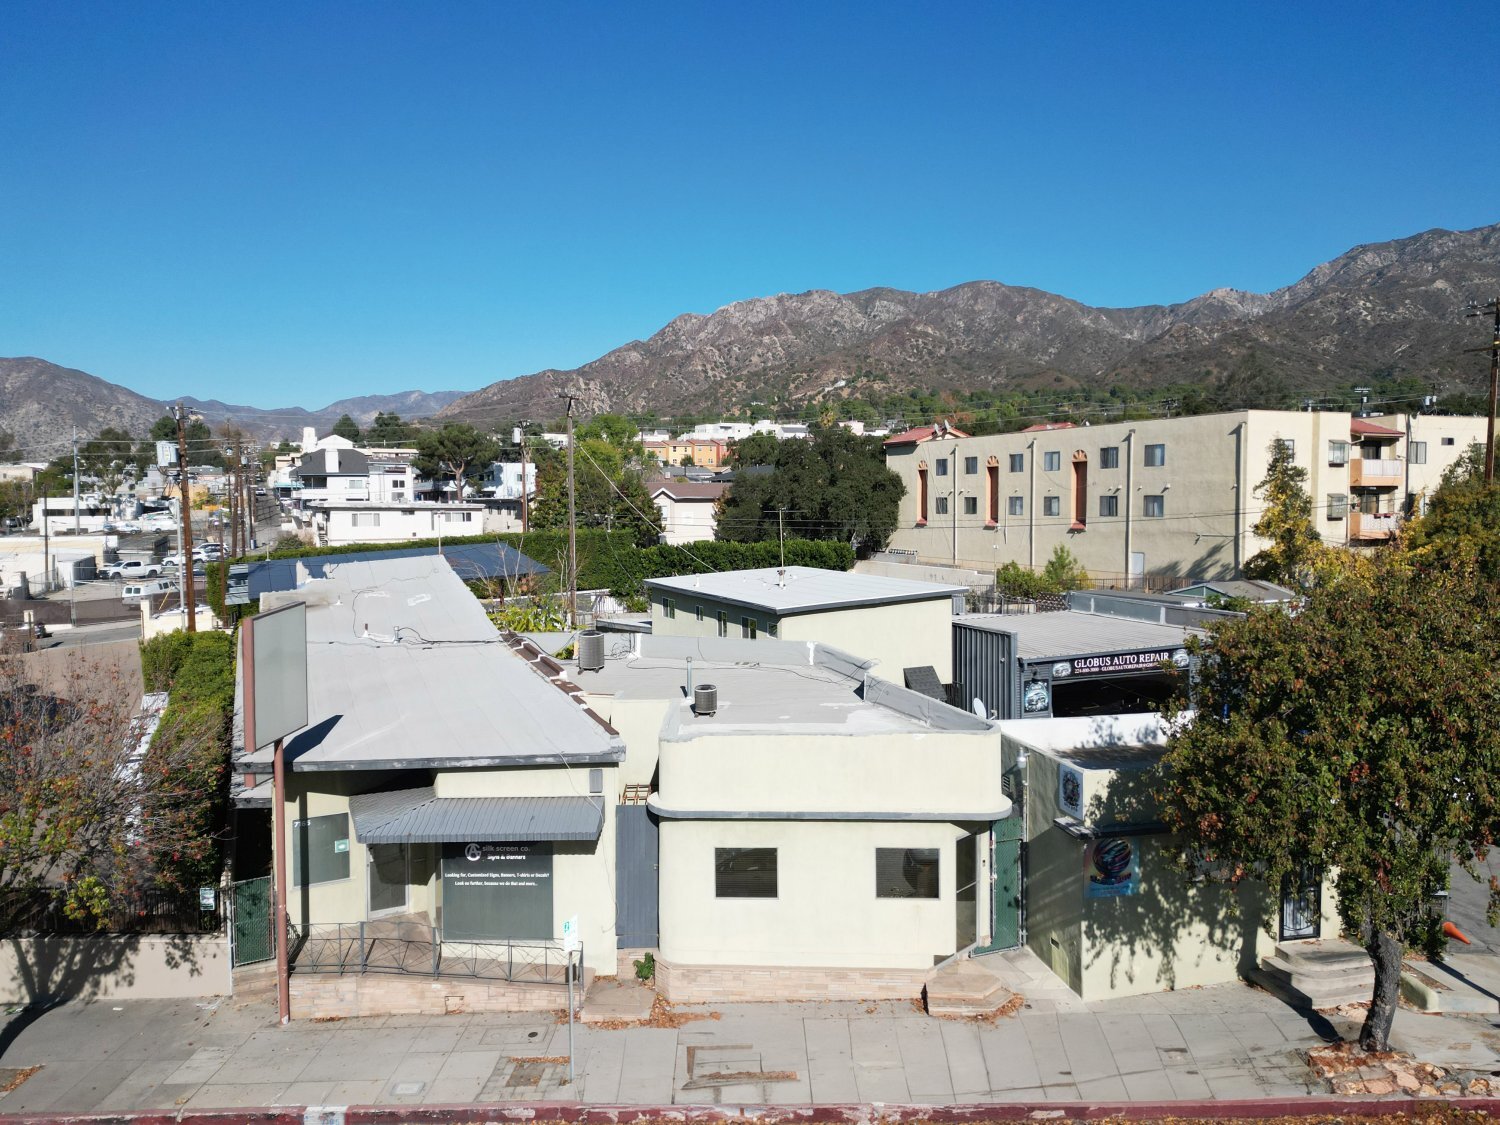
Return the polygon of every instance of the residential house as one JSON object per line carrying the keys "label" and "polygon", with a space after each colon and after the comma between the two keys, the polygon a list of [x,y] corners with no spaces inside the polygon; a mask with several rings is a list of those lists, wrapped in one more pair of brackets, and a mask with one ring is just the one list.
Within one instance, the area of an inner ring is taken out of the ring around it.
{"label": "residential house", "polygon": [[684,480],[667,480],[649,485],[651,498],[661,515],[661,541],[670,545],[715,539],[717,503],[730,487],[727,482],[692,482]]}

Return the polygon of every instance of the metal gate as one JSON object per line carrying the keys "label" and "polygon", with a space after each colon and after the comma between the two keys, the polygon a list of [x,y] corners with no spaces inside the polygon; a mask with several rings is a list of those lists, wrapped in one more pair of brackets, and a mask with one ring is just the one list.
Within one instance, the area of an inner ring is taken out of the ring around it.
{"label": "metal gate", "polygon": [[617,903],[617,927],[619,947],[623,949],[655,948],[659,944],[658,889],[659,825],[645,804],[620,804],[616,811]]}
{"label": "metal gate", "polygon": [[1310,866],[1305,865],[1284,875],[1282,880],[1280,940],[1293,940],[1315,938],[1320,935],[1321,912],[1321,879],[1318,872]]}
{"label": "metal gate", "polygon": [[231,944],[233,966],[237,967],[269,960],[275,957],[274,931],[272,924],[273,906],[272,879],[270,876],[233,883],[231,887],[232,909]]}

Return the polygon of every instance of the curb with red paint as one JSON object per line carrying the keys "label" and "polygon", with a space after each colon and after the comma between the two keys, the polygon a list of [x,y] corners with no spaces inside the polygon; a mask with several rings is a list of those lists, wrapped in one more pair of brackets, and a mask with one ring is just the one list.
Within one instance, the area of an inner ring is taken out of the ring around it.
{"label": "curb with red paint", "polygon": [[563,1102],[528,1102],[410,1106],[327,1106],[87,1113],[0,1114],[0,1125],[443,1125],[454,1122],[511,1125],[517,1122],[562,1122],[568,1125],[627,1125],[651,1122],[698,1125],[729,1121],[752,1121],[765,1125],[864,1125],[931,1122],[935,1125],[975,1125],[983,1121],[1142,1119],[1211,1119],[1330,1115],[1391,1116],[1454,1108],[1500,1116],[1500,1098],[1437,1099],[1312,1096],[1303,1098],[1137,1102],[1011,1102],[952,1105],[868,1104],[795,1105],[599,1105]]}

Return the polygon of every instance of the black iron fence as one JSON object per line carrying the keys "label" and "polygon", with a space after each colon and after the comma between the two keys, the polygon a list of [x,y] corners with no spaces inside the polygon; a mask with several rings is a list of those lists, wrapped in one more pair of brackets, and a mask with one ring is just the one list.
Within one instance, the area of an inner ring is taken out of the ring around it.
{"label": "black iron fence", "polygon": [[223,923],[222,897],[216,888],[210,888],[205,895],[198,891],[148,890],[113,897],[104,918],[70,916],[60,898],[53,892],[13,892],[0,900],[0,917],[9,933],[39,936],[53,935],[120,934],[202,934],[219,932]]}
{"label": "black iron fence", "polygon": [[358,922],[315,924],[304,927],[295,939],[291,960],[294,971],[308,973],[386,973],[416,975],[457,975],[517,983],[566,985],[568,956],[560,943],[549,941],[443,941],[436,926],[414,920],[376,920]]}

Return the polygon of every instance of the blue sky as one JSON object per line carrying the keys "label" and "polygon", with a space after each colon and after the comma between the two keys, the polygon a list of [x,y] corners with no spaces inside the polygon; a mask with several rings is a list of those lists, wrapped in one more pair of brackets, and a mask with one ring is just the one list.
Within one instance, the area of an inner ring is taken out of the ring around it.
{"label": "blue sky", "polygon": [[1414,4],[661,4],[42,2],[8,0],[0,23],[0,355],[37,355],[161,398],[186,394],[263,406],[319,406],[350,394],[474,388],[546,367],[575,367],[682,314],[770,293],[886,286],[928,291],[983,277],[1047,289],[1099,306],[1176,302],[1218,285],[1268,291],[1355,244],[1500,221],[1500,157],[1493,140],[1500,34],[1484,9]]}

